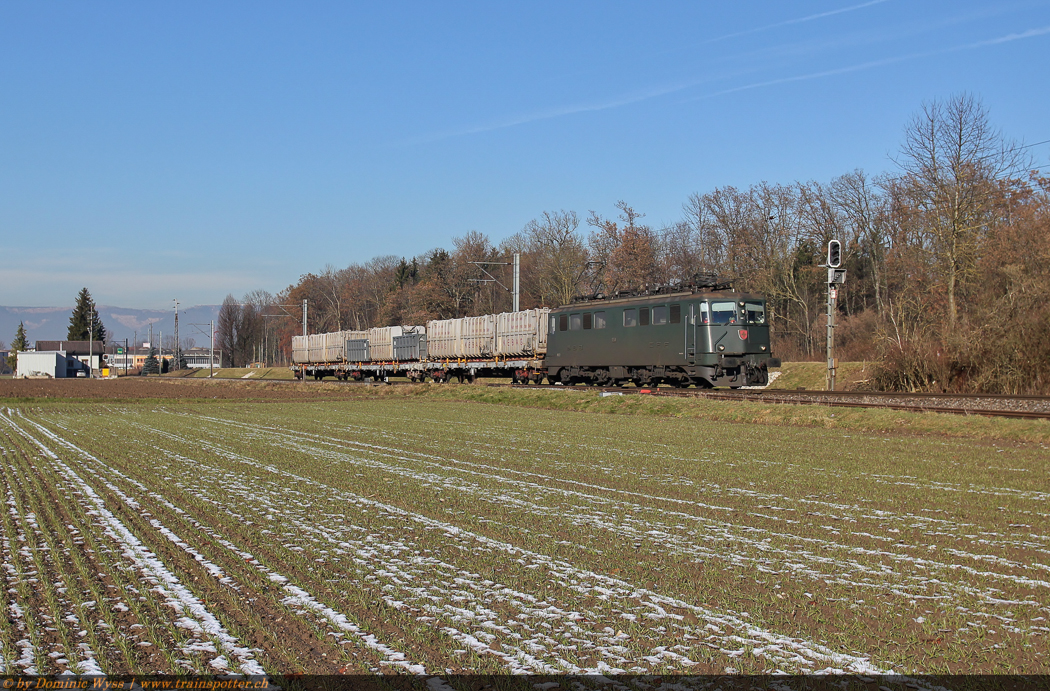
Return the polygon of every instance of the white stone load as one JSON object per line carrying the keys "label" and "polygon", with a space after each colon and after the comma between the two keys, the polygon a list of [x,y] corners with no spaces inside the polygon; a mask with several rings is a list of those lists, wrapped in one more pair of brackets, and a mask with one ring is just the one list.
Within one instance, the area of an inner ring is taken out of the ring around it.
{"label": "white stone load", "polygon": [[431,321],[427,323],[427,358],[432,359],[476,359],[492,357],[531,357],[546,353],[547,336],[546,321],[550,309],[542,308],[501,314],[457,319]]}
{"label": "white stone load", "polygon": [[344,361],[345,351],[346,331],[338,331],[323,334],[324,337],[323,358],[322,362],[328,363],[332,362],[336,363]]}
{"label": "white stone load", "polygon": [[469,358],[473,359],[493,356],[495,346],[495,315],[484,315],[479,317],[469,317],[457,319],[432,321],[427,323],[427,354],[429,359],[452,359]]}
{"label": "white stone load", "polygon": [[404,334],[425,332],[424,327],[412,326],[392,326],[388,327],[371,328],[368,332],[370,361],[394,361],[393,344],[393,338]]}
{"label": "white stone load", "polygon": [[292,362],[295,364],[304,364],[309,363],[308,336],[293,336],[292,341]]}
{"label": "white stone load", "polygon": [[496,320],[495,315],[484,315],[475,317],[467,317],[462,319],[460,351],[461,356],[467,358],[481,358],[493,356],[495,351],[496,331]]}
{"label": "white stone load", "polygon": [[312,334],[307,336],[308,342],[308,352],[309,362],[314,363],[320,363],[324,362],[324,354],[325,338],[326,334]]}
{"label": "white stone load", "polygon": [[496,316],[496,334],[495,355],[502,357],[536,356],[545,354],[547,349],[547,319],[550,308],[540,308],[515,312],[502,313]]}
{"label": "white stone load", "polygon": [[450,319],[446,320],[435,320],[427,322],[426,330],[428,339],[427,347],[429,359],[441,359],[458,358],[459,343],[462,321],[461,319]]}

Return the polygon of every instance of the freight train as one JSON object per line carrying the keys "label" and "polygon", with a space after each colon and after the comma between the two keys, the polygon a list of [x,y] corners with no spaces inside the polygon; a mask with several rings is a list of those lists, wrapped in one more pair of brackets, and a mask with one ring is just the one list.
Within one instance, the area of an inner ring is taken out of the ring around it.
{"label": "freight train", "polygon": [[768,369],[781,364],[771,353],[766,301],[761,295],[731,291],[722,283],[660,289],[642,293],[585,296],[566,306],[427,322],[426,326],[396,326],[293,337],[292,362],[296,377],[385,380],[392,375],[418,380],[473,382],[477,377],[503,377],[518,383],[552,383],[614,386],[632,383],[638,386],[672,385],[677,387],[758,386],[768,384]]}

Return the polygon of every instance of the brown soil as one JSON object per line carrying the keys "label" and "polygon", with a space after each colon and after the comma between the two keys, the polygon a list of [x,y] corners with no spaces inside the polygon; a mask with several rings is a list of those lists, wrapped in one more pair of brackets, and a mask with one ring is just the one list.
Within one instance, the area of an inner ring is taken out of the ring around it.
{"label": "brown soil", "polygon": [[360,388],[370,386],[366,384],[353,385],[310,382],[277,382],[167,378],[126,377],[117,379],[0,379],[0,399],[89,399],[98,400],[161,399],[308,400],[353,398],[361,394]]}

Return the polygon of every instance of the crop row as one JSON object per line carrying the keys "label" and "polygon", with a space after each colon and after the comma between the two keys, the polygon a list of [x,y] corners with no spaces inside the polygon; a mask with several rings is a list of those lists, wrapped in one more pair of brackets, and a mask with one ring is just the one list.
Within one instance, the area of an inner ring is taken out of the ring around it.
{"label": "crop row", "polygon": [[[882,438],[837,440],[838,461],[814,460],[821,447],[798,431],[727,447],[705,425],[669,420],[620,421],[614,432],[593,416],[534,413],[534,420],[486,406],[444,406],[409,401],[310,405],[51,408],[3,415],[5,483],[15,505],[5,518],[4,551],[18,557],[6,575],[13,584],[33,570],[65,583],[68,559],[31,562],[16,546],[45,539],[31,530],[54,491],[79,511],[66,524],[99,542],[79,579],[98,569],[103,584],[149,593],[111,626],[141,625],[145,643],[162,654],[144,660],[137,644],[122,652],[105,626],[89,627],[77,664],[116,669],[207,669],[337,671],[598,673],[615,672],[986,671],[1043,664],[1050,570],[1044,484],[1023,475],[1039,467],[1022,452],[1008,462],[1020,477],[961,464],[953,448]],[[55,612],[72,611],[88,594],[50,605],[27,584],[10,603],[30,614],[1,632],[7,666],[32,664],[63,668],[39,652],[55,646],[46,629]],[[874,469],[862,457],[874,444],[892,461]],[[182,639],[163,640],[174,629]]]}

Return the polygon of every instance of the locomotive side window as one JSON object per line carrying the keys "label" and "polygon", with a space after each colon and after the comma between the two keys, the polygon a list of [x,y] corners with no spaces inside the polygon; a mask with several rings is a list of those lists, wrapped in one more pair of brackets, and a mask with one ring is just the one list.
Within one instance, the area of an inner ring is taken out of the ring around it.
{"label": "locomotive side window", "polygon": [[559,317],[559,322],[558,331],[564,331],[568,330],[568,314],[560,314]]}
{"label": "locomotive side window", "polygon": [[640,308],[639,312],[640,314],[640,325],[645,326],[649,325],[650,321],[650,312],[649,308]]}
{"label": "locomotive side window", "polygon": [[711,302],[712,319],[712,323],[719,324],[729,324],[736,323],[737,319],[735,302]]}
{"label": "locomotive side window", "polygon": [[652,325],[663,325],[668,323],[668,310],[667,306],[654,306],[652,309]]}
{"label": "locomotive side window", "polygon": [[747,322],[751,324],[765,324],[765,307],[764,303],[758,302],[746,302],[745,306]]}
{"label": "locomotive side window", "polygon": [[632,327],[637,326],[638,322],[637,317],[637,309],[625,309],[623,315],[623,325],[626,327]]}
{"label": "locomotive side window", "polygon": [[582,329],[582,314],[571,314],[570,317],[570,321],[569,328],[574,331]]}
{"label": "locomotive side window", "polygon": [[704,302],[699,305],[699,310],[700,322],[703,324],[710,324],[709,308],[708,303]]}
{"label": "locomotive side window", "polygon": [[553,334],[556,330],[557,318],[554,316],[550,316],[549,321],[550,321],[549,328],[549,333]]}
{"label": "locomotive side window", "polygon": [[677,324],[681,323],[681,304],[674,304],[670,306],[670,324]]}
{"label": "locomotive side window", "polygon": [[592,313],[585,313],[581,316],[583,316],[583,329],[588,330],[592,328]]}
{"label": "locomotive side window", "polygon": [[606,328],[606,315],[604,311],[594,312],[594,329],[602,329]]}

